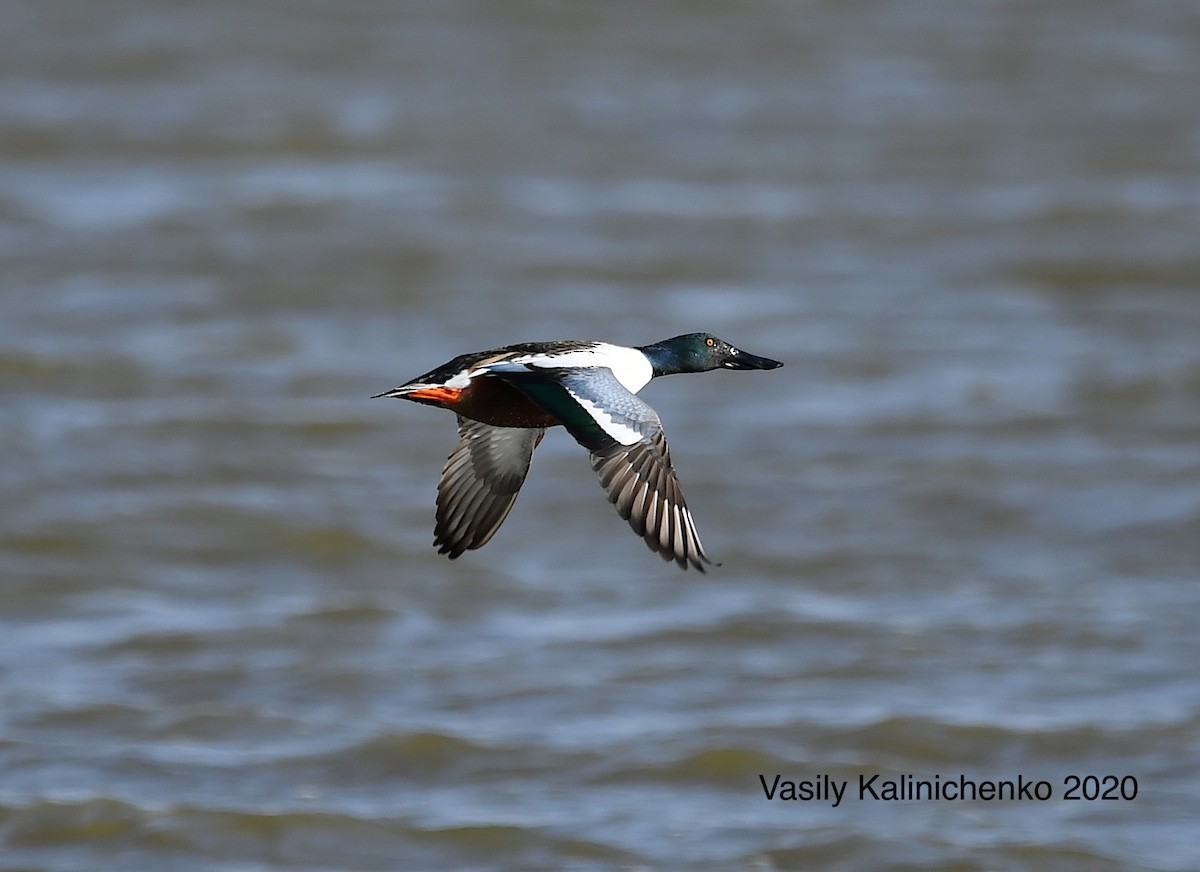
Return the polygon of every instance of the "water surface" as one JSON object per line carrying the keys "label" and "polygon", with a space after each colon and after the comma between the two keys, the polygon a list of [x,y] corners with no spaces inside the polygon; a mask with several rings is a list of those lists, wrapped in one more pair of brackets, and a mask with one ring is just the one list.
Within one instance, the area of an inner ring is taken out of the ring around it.
{"label": "water surface", "polygon": [[[9,3],[0,37],[0,662],[0,867],[20,870],[671,869],[1187,870],[1198,849],[1200,428],[1200,114],[1200,17],[1190,2],[558,5],[528,2],[186,4],[114,0],[55,10],[43,3]],[[637,345],[700,328],[787,364],[781,371],[667,378],[648,387],[706,546],[725,566],[701,577],[658,561],[611,511],[579,448],[561,431],[547,437],[514,513],[488,548],[449,563],[431,548],[434,482],[455,437],[448,413],[368,397],[465,351],[516,341],[580,336]],[[847,779],[893,777],[1047,780],[1049,802],[769,802],[758,779]],[[1065,777],[1134,776],[1135,801],[1063,801]]]}

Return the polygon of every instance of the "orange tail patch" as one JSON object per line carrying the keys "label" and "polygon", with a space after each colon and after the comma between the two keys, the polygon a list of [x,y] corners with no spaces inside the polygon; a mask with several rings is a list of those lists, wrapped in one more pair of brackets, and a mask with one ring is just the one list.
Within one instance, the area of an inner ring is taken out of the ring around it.
{"label": "orange tail patch", "polygon": [[405,398],[409,399],[426,400],[454,405],[460,399],[464,389],[439,386],[433,386],[408,393]]}

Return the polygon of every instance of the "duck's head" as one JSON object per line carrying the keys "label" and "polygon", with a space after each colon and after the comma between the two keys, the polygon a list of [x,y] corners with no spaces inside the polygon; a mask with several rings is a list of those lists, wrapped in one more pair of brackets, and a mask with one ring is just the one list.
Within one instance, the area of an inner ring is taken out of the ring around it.
{"label": "duck's head", "polygon": [[783,366],[782,362],[748,353],[739,349],[709,333],[691,333],[678,336],[639,348],[652,364],[654,376],[681,373],[702,372],[720,368],[739,370],[768,370]]}

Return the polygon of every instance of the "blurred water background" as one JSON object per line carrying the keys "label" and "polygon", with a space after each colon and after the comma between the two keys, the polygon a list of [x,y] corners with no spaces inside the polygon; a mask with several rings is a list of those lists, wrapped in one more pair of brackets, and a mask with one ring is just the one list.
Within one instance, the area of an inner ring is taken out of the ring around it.
{"label": "blurred water background", "polygon": [[[0,862],[4,870],[657,869],[1187,870],[1200,865],[1200,450],[1200,6],[1178,2],[614,2],[26,2],[7,0],[0,40]],[[706,329],[787,368],[667,379],[648,386],[706,545],[724,567],[703,576],[658,561],[613,513],[578,447],[560,430],[546,439],[514,514],[488,548],[449,563],[431,548],[434,481],[456,437],[449,413],[368,397],[463,352],[515,341],[578,337],[634,344]],[[757,779],[870,774],[1048,780],[1051,802],[770,802]],[[1062,801],[1069,774],[1135,776],[1136,801]]]}

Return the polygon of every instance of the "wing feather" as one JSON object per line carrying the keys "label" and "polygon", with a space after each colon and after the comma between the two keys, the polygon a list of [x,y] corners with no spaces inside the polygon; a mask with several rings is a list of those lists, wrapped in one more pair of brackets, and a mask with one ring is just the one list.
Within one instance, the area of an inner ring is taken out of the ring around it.
{"label": "wing feather", "polygon": [[656,436],[632,446],[617,446],[591,453],[592,466],[618,512],[645,541],[650,548],[668,561],[673,560],[682,568],[693,567],[703,572],[705,564],[712,564],[700,541],[675,473],[661,448],[665,442],[660,430]]}
{"label": "wing feather", "polygon": [[460,440],[448,458],[439,481],[436,505],[435,542],[440,552],[454,559],[467,550],[480,548],[489,541],[509,514],[527,474],[532,454],[544,435],[545,429],[498,428],[459,416],[458,421]]}
{"label": "wing feather", "polygon": [[618,513],[652,550],[683,568],[693,567],[704,572],[704,565],[714,563],[704,551],[672,465],[662,425],[656,411],[626,388],[606,366],[565,369],[530,368],[506,365],[492,374],[508,382],[556,417],[579,443],[589,450],[591,465]]}

